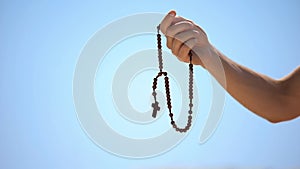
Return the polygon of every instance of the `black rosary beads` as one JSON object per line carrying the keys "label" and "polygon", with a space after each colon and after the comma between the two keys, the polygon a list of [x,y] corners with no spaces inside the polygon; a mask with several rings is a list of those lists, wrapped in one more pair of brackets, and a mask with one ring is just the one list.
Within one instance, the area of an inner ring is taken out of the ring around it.
{"label": "black rosary beads", "polygon": [[189,55],[190,59],[189,68],[189,98],[190,104],[189,102],[188,120],[186,126],[183,128],[179,128],[176,124],[173,118],[172,107],[170,94],[169,79],[167,75],[167,72],[163,71],[162,47],[161,44],[161,36],[159,32],[160,26],[161,25],[157,26],[157,43],[158,53],[159,71],[157,75],[153,80],[153,84],[152,88],[153,90],[152,94],[154,98],[154,103],[152,103],[153,110],[152,117],[156,119],[157,113],[160,109],[159,104],[156,97],[157,95],[156,91],[158,79],[159,77],[164,76],[165,86],[165,90],[166,94],[167,104],[169,112],[169,116],[171,120],[171,124],[175,130],[182,133],[182,132],[186,132],[190,129],[192,120],[192,109],[193,105],[192,101],[193,97],[193,73],[192,54],[190,50]]}

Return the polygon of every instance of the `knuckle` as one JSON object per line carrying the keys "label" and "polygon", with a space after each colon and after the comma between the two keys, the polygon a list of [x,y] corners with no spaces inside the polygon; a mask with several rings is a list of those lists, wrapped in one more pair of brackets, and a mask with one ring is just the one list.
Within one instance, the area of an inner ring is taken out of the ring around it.
{"label": "knuckle", "polygon": [[183,26],[181,27],[185,30],[188,30],[193,28],[193,24],[185,20],[186,21],[183,21],[177,24],[180,26]]}
{"label": "knuckle", "polygon": [[192,33],[194,37],[199,37],[200,33],[199,31],[195,30],[193,30]]}
{"label": "knuckle", "polygon": [[189,28],[193,28],[194,26],[194,24],[189,21],[187,23],[187,27]]}

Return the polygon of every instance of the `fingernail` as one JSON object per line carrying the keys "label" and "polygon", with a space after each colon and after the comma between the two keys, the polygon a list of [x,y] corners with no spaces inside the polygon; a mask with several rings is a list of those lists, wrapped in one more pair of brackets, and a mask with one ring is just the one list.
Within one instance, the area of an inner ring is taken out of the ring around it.
{"label": "fingernail", "polygon": [[175,16],[176,15],[175,11],[170,11],[168,14],[168,15]]}

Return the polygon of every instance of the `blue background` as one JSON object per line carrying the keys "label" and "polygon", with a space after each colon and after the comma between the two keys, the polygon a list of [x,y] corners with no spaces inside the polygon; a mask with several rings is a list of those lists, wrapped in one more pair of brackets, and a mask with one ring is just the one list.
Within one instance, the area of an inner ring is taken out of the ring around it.
{"label": "blue background", "polygon": [[97,147],[86,135],[80,126],[73,103],[72,90],[73,73],[81,50],[87,41],[97,30],[116,19],[136,13],[153,12],[167,13],[170,9],[176,9],[178,14],[190,19],[202,26],[206,31],[211,42],[231,59],[250,68],[274,78],[280,78],[289,73],[299,65],[300,23],[300,2],[295,0],[236,1],[232,0],[222,1],[161,0],[143,1],[118,1],[114,0],[106,1],[15,1],[1,0],[0,5],[0,133],[0,168],[132,168],[193,167],[259,167],[282,168],[300,167],[300,137],[299,133],[300,125],[300,118],[291,121],[277,124],[272,124],[251,113],[228,95],[222,120],[213,137],[204,144],[198,144],[199,129],[193,128],[189,136],[178,146],[169,152],[154,158],[137,160],[121,158],[108,153]]}

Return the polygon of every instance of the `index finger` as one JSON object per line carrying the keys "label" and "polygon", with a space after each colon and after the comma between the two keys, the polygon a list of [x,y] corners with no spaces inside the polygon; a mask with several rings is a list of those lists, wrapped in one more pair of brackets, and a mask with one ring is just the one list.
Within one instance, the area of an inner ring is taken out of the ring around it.
{"label": "index finger", "polygon": [[173,11],[171,11],[165,16],[160,25],[160,29],[163,34],[167,34],[166,33],[167,28],[171,25],[173,20],[176,15],[176,12],[172,10]]}

